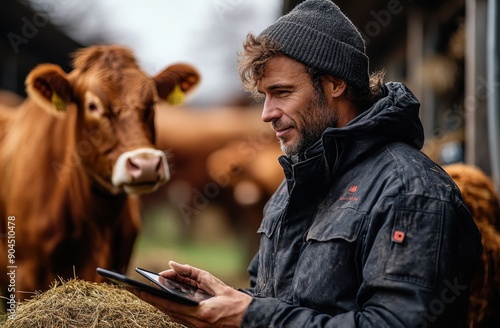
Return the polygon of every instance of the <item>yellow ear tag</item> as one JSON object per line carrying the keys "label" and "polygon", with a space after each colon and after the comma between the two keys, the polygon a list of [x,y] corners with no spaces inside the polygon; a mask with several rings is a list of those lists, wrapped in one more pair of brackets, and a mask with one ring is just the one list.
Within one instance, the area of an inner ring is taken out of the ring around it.
{"label": "yellow ear tag", "polygon": [[55,91],[52,91],[51,101],[54,105],[55,106],[57,111],[66,111],[66,107],[65,103],[58,95]]}
{"label": "yellow ear tag", "polygon": [[185,100],[185,94],[182,90],[180,86],[181,85],[176,84],[173,90],[167,97],[167,102],[171,105],[180,105],[184,104]]}

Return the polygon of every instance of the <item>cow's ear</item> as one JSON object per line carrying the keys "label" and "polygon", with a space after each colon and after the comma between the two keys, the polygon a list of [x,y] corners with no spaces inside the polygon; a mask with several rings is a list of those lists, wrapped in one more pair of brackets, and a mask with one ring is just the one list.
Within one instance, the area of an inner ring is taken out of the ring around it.
{"label": "cow's ear", "polygon": [[160,98],[167,101],[171,104],[181,104],[185,94],[193,90],[193,88],[200,82],[200,76],[197,70],[193,67],[187,64],[175,64],[168,67],[153,78]]}
{"label": "cow's ear", "polygon": [[68,104],[71,102],[72,95],[71,88],[67,75],[58,65],[50,64],[41,64],[32,70],[26,78],[26,87],[28,95],[45,109],[52,113],[65,112]]}

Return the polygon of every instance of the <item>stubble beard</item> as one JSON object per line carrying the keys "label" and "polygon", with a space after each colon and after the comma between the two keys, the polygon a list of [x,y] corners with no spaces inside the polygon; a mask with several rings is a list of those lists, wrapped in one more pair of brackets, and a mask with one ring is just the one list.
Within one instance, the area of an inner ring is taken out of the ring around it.
{"label": "stubble beard", "polygon": [[294,144],[287,146],[283,140],[280,140],[281,150],[287,155],[291,156],[298,155],[304,152],[318,141],[327,127],[337,127],[338,123],[338,114],[333,109],[329,107],[324,96],[316,92],[313,101],[310,102],[305,112],[299,116],[300,122],[297,122],[296,127],[299,134],[299,140]]}

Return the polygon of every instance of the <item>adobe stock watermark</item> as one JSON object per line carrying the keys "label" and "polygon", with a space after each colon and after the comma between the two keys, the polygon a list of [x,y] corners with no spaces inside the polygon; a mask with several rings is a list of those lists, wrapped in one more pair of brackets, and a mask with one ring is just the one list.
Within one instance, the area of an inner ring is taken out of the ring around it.
{"label": "adobe stock watermark", "polygon": [[[373,19],[366,23],[360,32],[367,46],[371,40],[379,35],[385,27],[386,28],[391,23],[393,16],[401,14],[404,10],[404,7],[400,0],[389,0],[385,9],[375,10],[371,10],[370,14]],[[213,3],[213,7],[217,14],[220,20],[222,20],[229,14],[235,11],[235,8],[243,2],[243,0],[215,0]],[[407,2],[411,2],[413,0],[404,0]]]}
{"label": "adobe stock watermark", "polygon": [[57,0],[52,0],[44,3],[44,11],[41,10],[34,13],[32,17],[28,17],[24,16],[20,18],[22,25],[19,31],[12,31],[7,34],[7,38],[15,54],[18,54],[20,50],[20,46],[28,44],[30,40],[34,39],[38,34],[40,29],[44,27],[49,23],[50,19],[50,13],[54,13],[56,6],[61,3]]}
{"label": "adobe stock watermark", "polygon": [[231,13],[235,11],[235,8],[243,2],[243,0],[215,0],[213,3],[213,7],[218,16],[220,20],[224,20],[224,19],[228,13]]}
{"label": "adobe stock watermark", "polygon": [[[459,136],[452,133],[459,131],[464,127],[465,116],[466,114],[463,104],[455,104],[443,111],[441,115],[441,125],[444,127],[437,127],[433,129],[433,133],[431,138],[426,139],[424,149],[427,154],[435,154],[440,157],[441,160],[447,163],[452,161],[452,159],[456,158],[458,149],[453,149],[443,152],[442,149],[440,154],[439,151],[440,147],[449,142],[453,142],[454,140],[449,138],[457,137]],[[452,151],[452,153],[448,152]]]}
{"label": "adobe stock watermark", "polygon": [[445,287],[441,291],[439,298],[436,298],[430,301],[425,313],[419,315],[415,314],[411,321],[411,327],[418,328],[425,328],[433,325],[439,316],[445,312],[447,305],[449,305],[456,301],[463,293],[467,291],[468,287],[467,285],[463,285],[458,282],[458,278],[455,278],[453,282],[451,282],[445,278],[444,283]]}
{"label": "adobe stock watermark", "polygon": [[6,273],[9,279],[9,282],[7,286],[6,309],[7,314],[9,319],[14,319],[16,315],[16,309],[17,305],[16,296],[16,272],[17,268],[16,261],[16,216],[7,216],[7,254],[3,255],[7,257]]}
{"label": "adobe stock watermark", "polygon": [[448,133],[451,131],[455,131],[464,127],[464,122],[472,115],[478,101],[487,101],[493,92],[494,87],[498,86],[498,83],[490,86],[484,76],[479,75],[476,79],[476,86],[472,95],[465,97],[463,103],[456,103],[442,112],[441,117],[442,118],[441,123],[444,128],[437,127],[433,129],[432,139],[430,139],[426,142],[425,147],[426,151],[430,153],[435,153],[437,148],[445,142],[448,141]]}
{"label": "adobe stock watermark", "polygon": [[[381,33],[383,29],[388,27],[391,22],[394,15],[399,15],[404,11],[404,7],[399,0],[388,0],[386,7],[387,8],[376,11],[371,9],[370,14],[373,19],[366,23],[360,32],[367,46],[373,38],[377,37]],[[411,2],[413,0],[406,0],[407,2]]]}
{"label": "adobe stock watermark", "polygon": [[206,183],[202,191],[194,187],[191,191],[192,193],[191,204],[181,203],[177,206],[186,224],[190,224],[192,217],[200,214],[201,211],[209,206],[210,202],[220,195],[222,189],[228,187],[230,184],[232,177],[242,174],[241,165],[252,162],[267,145],[276,140],[275,135],[271,129],[262,129],[255,135],[249,136],[236,147],[236,151],[238,154],[243,156],[243,163],[236,163],[235,170],[231,170],[228,172],[209,172],[209,175],[212,177],[213,181]]}
{"label": "adobe stock watermark", "polygon": [[103,132],[97,129],[91,130],[83,130],[82,134],[85,138],[79,141],[74,147],[68,144],[65,149],[66,153],[70,155],[67,158],[63,163],[56,161],[52,162],[51,166],[59,180],[61,180],[65,174],[69,171],[81,166],[81,157],[85,157],[90,155],[91,153],[95,151],[97,145],[101,144],[104,140],[104,136]]}

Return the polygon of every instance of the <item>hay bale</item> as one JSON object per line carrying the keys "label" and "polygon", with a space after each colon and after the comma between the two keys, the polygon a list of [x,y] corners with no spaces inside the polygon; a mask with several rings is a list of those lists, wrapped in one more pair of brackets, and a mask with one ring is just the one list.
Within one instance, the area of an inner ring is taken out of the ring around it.
{"label": "hay bale", "polygon": [[7,319],[1,327],[10,328],[34,328],[38,327],[67,328],[80,328],[84,327],[99,328],[118,327],[122,328],[135,327],[166,327],[179,328],[184,326],[171,322],[168,316],[149,304],[141,300],[123,288],[103,283],[96,283],[75,279],[65,281],[55,281],[49,290],[38,294],[31,299],[22,302],[17,305],[15,319]]}

